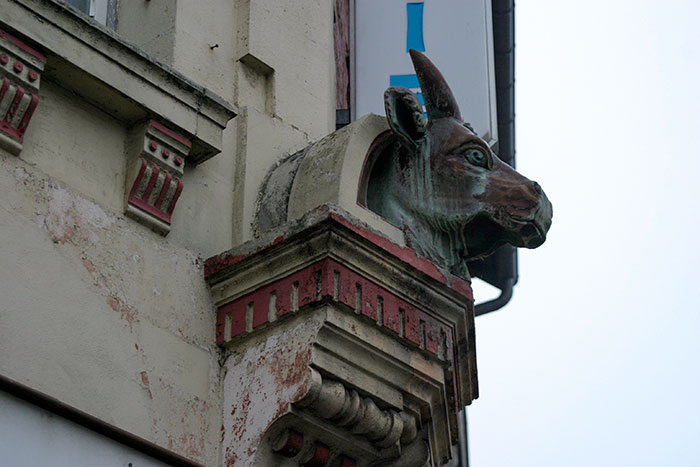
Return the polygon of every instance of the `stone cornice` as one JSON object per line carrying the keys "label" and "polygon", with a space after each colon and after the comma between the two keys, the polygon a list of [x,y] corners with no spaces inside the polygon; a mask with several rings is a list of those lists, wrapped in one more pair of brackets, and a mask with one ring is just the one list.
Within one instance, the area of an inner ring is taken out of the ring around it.
{"label": "stone cornice", "polygon": [[243,245],[237,249],[207,260],[205,274],[218,308],[217,327],[217,342],[224,344],[250,334],[295,314],[307,305],[327,301],[340,303],[356,314],[376,324],[380,330],[437,358],[449,361],[454,368],[456,397],[450,404],[455,408],[469,403],[478,396],[473,324],[473,301],[469,284],[441,274],[435,267],[414,255],[399,256],[392,246],[339,208],[324,206],[288,229],[289,235],[280,234]]}
{"label": "stone cornice", "polygon": [[115,33],[57,0],[0,0],[0,28],[10,29],[31,40],[46,53],[48,60],[43,77],[51,80],[83,97],[121,121],[135,123],[152,118],[167,122],[179,133],[184,133],[193,143],[187,163],[198,164],[222,151],[222,133],[228,121],[236,115],[235,109],[223,99],[119,38]]}
{"label": "stone cornice", "polygon": [[324,379],[318,371],[312,369],[309,391],[296,405],[310,410],[316,415],[348,430],[352,433],[367,439],[377,448],[387,448],[399,442],[403,446],[411,443],[417,438],[417,422],[414,415],[405,411],[385,410],[379,408],[372,398],[360,396],[356,390],[347,388],[340,382]]}

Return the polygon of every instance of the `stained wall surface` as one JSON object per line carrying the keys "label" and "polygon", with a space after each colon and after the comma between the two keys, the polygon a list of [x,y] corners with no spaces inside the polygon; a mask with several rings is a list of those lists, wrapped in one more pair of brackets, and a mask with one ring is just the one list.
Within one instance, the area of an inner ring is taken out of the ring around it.
{"label": "stained wall surface", "polygon": [[[17,156],[0,149],[0,334],[0,373],[135,435],[208,466],[220,464],[222,379],[221,352],[215,343],[215,311],[202,272],[203,258],[225,251],[251,236],[250,228],[258,186],[270,164],[328,134],[334,127],[333,11],[331,2],[273,2],[206,0],[195,2],[173,0],[166,2],[121,2],[117,36],[235,107],[238,114],[223,131],[222,152],[200,165],[184,165],[184,190],[173,214],[170,234],[164,236],[124,215],[128,174],[126,150],[131,124],[51,79],[43,79],[39,93],[40,103],[25,134],[22,152]],[[0,11],[0,28],[21,30],[22,17]],[[7,0],[28,7],[52,1]]]}

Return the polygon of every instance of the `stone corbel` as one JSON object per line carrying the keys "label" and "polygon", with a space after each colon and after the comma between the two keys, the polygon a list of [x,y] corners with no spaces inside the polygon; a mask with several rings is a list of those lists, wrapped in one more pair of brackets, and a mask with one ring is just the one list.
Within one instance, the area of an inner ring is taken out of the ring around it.
{"label": "stone corbel", "polygon": [[126,190],[126,214],[163,235],[167,235],[170,231],[171,219],[174,209],[184,187],[182,179],[184,172],[185,159],[191,150],[192,144],[187,138],[152,120],[144,124],[136,126],[132,131],[131,140],[128,150],[129,169]]}
{"label": "stone corbel", "polygon": [[[394,447],[396,452],[403,453],[396,461],[404,467],[422,467],[430,458],[426,442],[418,437],[418,423],[414,414],[404,410],[400,411],[380,409],[372,398],[360,396],[357,391],[346,387],[340,382],[324,379],[318,371],[311,369],[309,390],[302,400],[296,403],[297,407],[305,408],[318,417],[327,420],[334,425],[366,440],[380,451]],[[410,453],[410,457],[405,456],[406,451]],[[386,458],[380,461],[386,463]]]}
{"label": "stone corbel", "polygon": [[44,69],[46,57],[16,37],[0,29],[0,147],[15,155],[21,152],[23,145],[23,137],[39,101],[38,95],[40,83],[40,76]]}
{"label": "stone corbel", "polygon": [[226,462],[244,465],[387,467],[457,466],[462,427],[458,423],[462,407],[478,396],[473,333],[473,300],[469,284],[455,277],[442,275],[433,265],[361,225],[357,219],[338,208],[325,206],[280,230],[205,261],[205,275],[217,307],[217,342],[225,349],[224,412],[223,435]]}

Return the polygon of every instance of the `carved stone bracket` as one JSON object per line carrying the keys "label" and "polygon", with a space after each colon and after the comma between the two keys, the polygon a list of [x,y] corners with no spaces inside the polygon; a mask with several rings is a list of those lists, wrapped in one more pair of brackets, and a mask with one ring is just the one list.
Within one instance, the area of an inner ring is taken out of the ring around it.
{"label": "carved stone bracket", "polygon": [[290,459],[294,458],[298,456],[298,465],[302,467],[324,467],[333,465],[333,467],[357,467],[356,460],[343,454],[334,455],[329,447],[320,441],[307,439],[306,442],[303,434],[293,429],[285,429],[278,434],[271,442],[272,452]]}
{"label": "carved stone bracket", "polygon": [[186,157],[189,153],[192,145],[189,140],[155,121],[151,120],[144,125],[140,125],[133,129],[129,153],[130,178],[133,182],[127,185],[126,214],[165,236],[170,231],[171,217],[184,186],[182,179]]}
{"label": "carved stone bracket", "polygon": [[325,206],[280,231],[210,259],[205,263],[205,275],[217,307],[217,341],[226,351],[224,391],[224,439],[226,459],[252,465],[304,466],[313,465],[337,467],[344,457],[358,467],[389,466],[456,466],[460,440],[459,412],[478,395],[473,340],[473,303],[469,283],[444,275],[430,263],[367,228],[338,207]]}
{"label": "carved stone bracket", "polygon": [[15,155],[19,154],[22,150],[24,134],[39,102],[38,94],[40,83],[40,76],[44,69],[46,58],[42,53],[38,52],[21,40],[0,29],[0,147]]}
{"label": "carved stone bracket", "polygon": [[282,318],[306,305],[326,300],[342,303],[406,343],[424,350],[440,359],[452,361],[454,340],[451,328],[375,282],[363,277],[339,262],[329,258],[317,262],[296,272],[289,276],[236,299],[219,308],[217,316],[217,343],[222,344],[251,332],[261,326]]}
{"label": "carved stone bracket", "polygon": [[348,430],[353,434],[367,439],[376,447],[381,449],[389,447],[399,442],[402,446],[415,441],[417,434],[417,424],[415,416],[404,411],[386,410],[379,409],[374,401],[370,398],[360,396],[356,390],[347,388],[340,382],[329,380],[324,380],[318,371],[311,369],[311,383],[308,394],[295,405],[302,407],[306,407],[316,415]]}

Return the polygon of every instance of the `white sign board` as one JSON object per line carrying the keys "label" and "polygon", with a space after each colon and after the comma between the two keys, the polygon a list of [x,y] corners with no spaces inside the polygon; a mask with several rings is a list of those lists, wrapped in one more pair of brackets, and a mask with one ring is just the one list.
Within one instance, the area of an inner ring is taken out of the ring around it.
{"label": "white sign board", "polygon": [[497,129],[491,9],[491,0],[426,0],[422,2],[401,0],[354,0],[354,118],[370,113],[384,115],[383,92],[391,85],[400,85],[420,92],[408,51],[411,47],[423,51],[444,75],[457,100],[464,120],[472,124],[477,133],[492,145],[497,141]]}
{"label": "white sign board", "polygon": [[38,407],[0,391],[0,466],[37,467],[49,466],[54,467],[98,466],[113,467],[168,467],[166,464]]}

